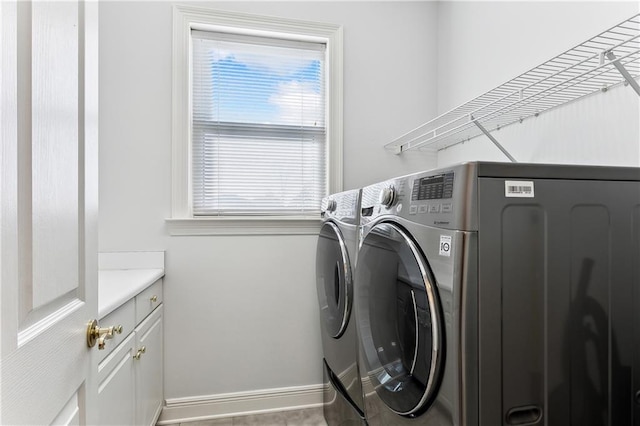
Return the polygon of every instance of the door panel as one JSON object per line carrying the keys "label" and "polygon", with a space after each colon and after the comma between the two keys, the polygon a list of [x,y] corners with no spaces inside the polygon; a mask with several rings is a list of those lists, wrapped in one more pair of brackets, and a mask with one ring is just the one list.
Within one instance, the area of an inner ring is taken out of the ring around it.
{"label": "door panel", "polygon": [[79,395],[82,392],[79,389],[71,398],[56,417],[52,423],[52,425],[59,426],[75,425],[79,425],[80,416],[80,412]]}
{"label": "door panel", "polygon": [[323,328],[332,338],[340,338],[345,331],[350,317],[351,308],[352,288],[352,278],[351,265],[344,238],[338,227],[331,222],[327,222],[321,227],[317,245],[316,273],[318,298],[320,307],[321,320]]}
{"label": "door panel", "polygon": [[502,404],[509,409],[524,410],[511,413],[516,416],[525,414],[526,407],[539,406],[544,402],[544,315],[544,288],[540,285],[544,280],[544,272],[546,251],[545,234],[547,227],[545,212],[539,206],[523,205],[511,205],[502,210],[502,235],[494,237],[502,240],[503,281],[510,284],[502,288],[502,320],[501,327],[503,350],[503,369],[510,372],[502,376],[502,388],[510,390],[502,394]]}
{"label": "door panel", "polygon": [[31,214],[33,246],[33,293],[28,305],[36,309],[54,301],[64,294],[77,289],[79,282],[78,272],[79,260],[79,213],[81,208],[78,189],[80,174],[78,158],[79,145],[79,93],[78,89],[79,4],[72,2],[39,2],[32,5],[32,51],[31,60],[32,88],[31,92],[32,166],[32,210]]}
{"label": "door panel", "polygon": [[92,372],[96,370],[96,360],[86,342],[86,324],[97,315],[97,20],[98,4],[79,2],[0,2],[2,55],[1,96],[2,151],[0,159],[1,232],[0,259],[1,275],[0,298],[1,325],[0,358],[0,424],[94,423],[96,386]]}

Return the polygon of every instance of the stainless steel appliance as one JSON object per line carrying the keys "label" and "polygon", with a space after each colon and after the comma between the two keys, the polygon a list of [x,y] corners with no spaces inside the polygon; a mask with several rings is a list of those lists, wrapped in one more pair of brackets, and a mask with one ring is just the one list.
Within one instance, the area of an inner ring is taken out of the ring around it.
{"label": "stainless steel appliance", "polygon": [[397,178],[362,189],[361,242],[355,281],[356,322],[358,326],[360,369],[368,425],[495,426],[499,425],[598,426],[640,425],[640,175],[640,169],[628,168],[495,163],[469,163]]}
{"label": "stainless steel appliance", "polygon": [[353,275],[356,263],[360,202],[360,190],[353,190],[332,195],[322,200],[322,209],[323,223],[320,231],[317,245],[316,272],[323,349],[324,383],[323,407],[325,418],[329,426],[364,425],[363,399],[357,364],[357,342],[353,314]]}

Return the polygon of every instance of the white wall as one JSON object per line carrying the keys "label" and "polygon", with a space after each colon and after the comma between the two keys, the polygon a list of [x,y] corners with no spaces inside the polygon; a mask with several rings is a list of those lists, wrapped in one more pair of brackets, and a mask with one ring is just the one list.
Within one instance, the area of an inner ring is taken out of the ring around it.
{"label": "white wall", "polygon": [[[100,11],[100,250],[166,250],[167,270],[165,289],[166,398],[208,395],[321,383],[320,344],[314,279],[315,236],[252,237],[168,237],[164,221],[170,215],[171,88],[171,6],[170,2],[101,2]],[[216,8],[343,24],[345,41],[344,146],[344,189],[359,187],[385,178],[435,166],[435,159],[415,151],[397,157],[383,150],[381,146],[435,115],[506,81],[633,14],[638,3],[621,4],[581,2],[489,3],[471,2],[211,2]],[[554,115],[543,115],[534,121],[502,130],[497,135],[519,160],[638,164],[638,97],[626,87],[571,105]],[[439,153],[438,164],[481,158],[503,160],[495,147],[480,139]]]}
{"label": "white wall", "polygon": [[[442,113],[491,89],[542,63],[634,15],[640,11],[640,3],[635,1],[621,2],[448,2],[440,3],[438,14],[438,112]],[[640,165],[640,97],[629,87],[620,87],[589,98],[493,133],[494,137],[520,162],[572,163],[619,165]],[[438,166],[471,160],[509,161],[486,137],[482,136],[464,144],[438,152]]]}
{"label": "white wall", "polygon": [[[101,2],[100,7],[100,251],[166,249],[165,310],[165,397],[170,398],[199,396],[321,383],[321,352],[315,284],[315,236],[219,237],[168,237],[163,219],[170,216],[172,3],[162,2]],[[436,158],[419,154],[399,157],[386,152],[381,146],[435,113],[436,4],[425,2],[198,2],[223,9],[342,24],[344,28],[344,189],[359,187],[392,176],[434,167]]]}

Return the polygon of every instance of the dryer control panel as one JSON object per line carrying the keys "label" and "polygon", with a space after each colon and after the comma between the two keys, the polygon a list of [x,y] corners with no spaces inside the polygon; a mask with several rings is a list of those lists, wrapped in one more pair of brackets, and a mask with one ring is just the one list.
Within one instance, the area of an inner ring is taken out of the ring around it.
{"label": "dryer control panel", "polygon": [[352,190],[339,193],[333,194],[325,198],[321,201],[321,219],[327,219],[331,218],[337,221],[347,224],[358,224],[360,219],[360,189],[356,190]]}

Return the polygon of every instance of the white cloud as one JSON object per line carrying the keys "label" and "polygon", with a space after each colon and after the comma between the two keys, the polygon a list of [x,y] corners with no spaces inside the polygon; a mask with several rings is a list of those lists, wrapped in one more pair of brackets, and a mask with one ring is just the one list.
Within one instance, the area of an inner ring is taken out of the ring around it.
{"label": "white cloud", "polygon": [[271,95],[269,102],[278,107],[278,113],[274,123],[310,126],[324,126],[324,100],[322,95],[315,90],[314,84],[294,81],[279,84],[276,94]]}

